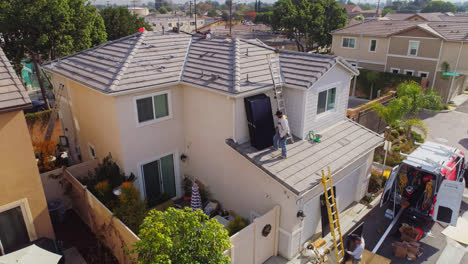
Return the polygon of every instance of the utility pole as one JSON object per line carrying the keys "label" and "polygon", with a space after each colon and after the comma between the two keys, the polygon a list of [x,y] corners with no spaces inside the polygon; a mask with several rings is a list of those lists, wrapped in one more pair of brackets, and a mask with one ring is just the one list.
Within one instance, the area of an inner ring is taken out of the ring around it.
{"label": "utility pole", "polygon": [[379,17],[379,12],[380,4],[380,0],[378,0],[378,2],[376,12],[376,17]]}
{"label": "utility pole", "polygon": [[193,18],[192,5],[192,1],[190,0],[189,4],[190,2],[190,18]]}
{"label": "utility pole", "polygon": [[229,2],[229,33],[231,37],[232,35],[232,0],[228,0]]}
{"label": "utility pole", "polygon": [[197,11],[196,0],[194,0],[194,6],[195,20],[195,31],[197,34],[198,29],[197,31]]}

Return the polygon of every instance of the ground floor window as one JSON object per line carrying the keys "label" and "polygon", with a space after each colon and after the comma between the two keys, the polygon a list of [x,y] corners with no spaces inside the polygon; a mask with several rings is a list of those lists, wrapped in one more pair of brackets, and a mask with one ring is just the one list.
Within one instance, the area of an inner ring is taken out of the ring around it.
{"label": "ground floor window", "polygon": [[172,154],[170,154],[159,159],[142,165],[142,169],[144,181],[144,186],[146,197],[149,201],[157,201],[158,199],[165,200],[162,198],[172,198],[176,196],[176,183],[175,179],[174,158]]}
{"label": "ground floor window", "polygon": [[395,74],[399,74],[400,73],[400,69],[398,68],[391,68],[391,72]]}
{"label": "ground floor window", "polygon": [[22,211],[20,205],[11,209],[4,211],[0,213],[0,252],[2,251],[6,254],[17,250],[27,245],[30,241],[26,225],[24,219]]}
{"label": "ground floor window", "polygon": [[426,78],[428,77],[429,73],[427,72],[421,72],[420,70],[419,75],[419,77]]}
{"label": "ground floor window", "polygon": [[412,76],[414,75],[414,71],[412,70],[406,70],[404,71],[405,75]]}

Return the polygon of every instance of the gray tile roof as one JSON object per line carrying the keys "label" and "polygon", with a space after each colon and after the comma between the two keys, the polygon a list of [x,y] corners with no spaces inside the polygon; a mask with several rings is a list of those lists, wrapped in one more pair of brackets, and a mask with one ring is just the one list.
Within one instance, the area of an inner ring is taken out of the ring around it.
{"label": "gray tile roof", "polygon": [[383,137],[350,120],[347,119],[340,122],[320,133],[322,136],[320,143],[314,143],[303,140],[287,145],[288,153],[288,158],[285,160],[279,158],[279,152],[274,152],[268,149],[259,151],[255,148],[251,147],[249,143],[237,144],[230,139],[226,143],[232,147],[257,166],[297,195],[301,195],[317,186],[321,178],[321,171],[330,167],[333,176],[348,165],[369,152],[384,142]]}
{"label": "gray tile roof", "polygon": [[31,102],[29,96],[26,91],[23,85],[19,79],[9,61],[5,55],[2,49],[0,47],[0,112],[3,112],[15,109],[22,109],[27,108],[31,106]]}
{"label": "gray tile roof", "polygon": [[[190,85],[200,86],[233,94],[237,94],[271,86],[272,82],[266,55],[276,53],[274,49],[257,40],[230,39],[220,38],[204,39],[199,35],[179,34],[168,32],[164,35],[160,32],[145,31],[124,38],[47,63],[43,66],[47,71],[57,73],[82,84],[105,93],[109,93],[168,84],[184,83]],[[341,57],[283,51],[279,51],[281,68],[287,85],[303,88],[308,88],[321,76],[338,62],[354,74],[359,73]]]}
{"label": "gray tile roof", "polygon": [[[413,28],[419,28],[445,40],[452,41],[463,41],[468,39],[468,22],[439,22],[392,20],[382,20],[378,21],[369,21],[364,24],[363,36],[367,36],[386,37],[400,33]],[[361,32],[361,24],[353,24],[355,25],[348,26],[344,28],[333,31],[332,34],[343,35],[349,35],[358,36]]]}
{"label": "gray tile roof", "polygon": [[411,13],[413,14],[405,13],[398,13],[392,14],[388,13],[383,19],[392,20],[405,20],[410,19],[410,18],[415,16],[419,16],[426,20],[426,21],[433,22],[443,21],[464,22],[468,22],[468,18],[466,15],[460,14],[448,15],[444,13],[436,12],[432,13]]}

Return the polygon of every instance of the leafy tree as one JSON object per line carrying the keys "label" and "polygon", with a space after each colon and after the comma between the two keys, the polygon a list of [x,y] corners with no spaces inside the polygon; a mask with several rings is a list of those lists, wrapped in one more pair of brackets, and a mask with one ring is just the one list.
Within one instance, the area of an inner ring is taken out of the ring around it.
{"label": "leafy tree", "polygon": [[437,12],[456,12],[457,8],[455,5],[449,2],[439,1],[431,1],[420,11],[424,13]]}
{"label": "leafy tree", "polygon": [[212,5],[205,2],[199,2],[201,3],[197,3],[197,14],[201,16],[205,15],[209,10],[213,9],[213,7]]}
{"label": "leafy tree", "polygon": [[151,26],[145,22],[144,18],[139,17],[135,14],[131,14],[127,7],[122,6],[120,7],[110,7],[106,8],[101,11],[101,15],[104,20],[105,26],[109,40],[113,40],[121,38],[138,32],[139,28],[143,27],[147,30],[152,30]]}
{"label": "leafy tree", "polygon": [[207,16],[211,17],[215,17],[218,16],[217,11],[216,13],[216,9],[212,9],[209,11],[208,12]]}
{"label": "leafy tree", "polygon": [[121,220],[134,232],[138,232],[139,228],[145,217],[146,213],[146,206],[145,201],[142,200],[138,191],[131,182],[124,182],[120,187],[121,193],[118,198],[119,198],[119,202],[114,210],[115,216]]}
{"label": "leafy tree", "polygon": [[21,71],[23,59],[27,57],[33,63],[44,100],[49,108],[46,93],[46,87],[42,78],[39,66],[43,61],[67,55],[105,42],[107,38],[102,18],[96,13],[96,9],[85,0],[12,0],[8,1],[2,0],[0,4],[0,45],[14,66],[17,72]]}
{"label": "leafy tree", "polygon": [[221,16],[223,21],[229,21],[229,12],[225,10],[224,11],[223,9],[222,14]]}
{"label": "leafy tree", "polygon": [[249,11],[244,14],[244,18],[247,20],[254,21],[256,17],[257,13],[256,15],[256,12],[252,11]]}
{"label": "leafy tree", "polygon": [[174,208],[170,208],[163,212],[155,210],[151,210],[143,222],[140,228],[139,237],[142,239],[136,243],[134,252],[138,254],[138,264],[161,263],[179,263],[183,264],[193,263],[206,264],[230,263],[230,258],[222,253],[230,247],[230,239],[227,232],[217,220],[211,219],[200,210],[194,211],[187,207],[181,211]]}
{"label": "leafy tree", "polygon": [[273,16],[273,12],[271,11],[267,12],[257,13],[257,14],[254,21],[256,23],[261,23],[267,25],[271,25],[272,23],[271,21]]}
{"label": "leafy tree", "polygon": [[391,14],[396,13],[396,11],[390,8],[386,7],[382,10],[382,16],[386,16],[385,15],[390,13]]}
{"label": "leafy tree", "polygon": [[158,10],[159,13],[162,14],[167,14],[168,12],[167,8],[165,7],[160,7]]}

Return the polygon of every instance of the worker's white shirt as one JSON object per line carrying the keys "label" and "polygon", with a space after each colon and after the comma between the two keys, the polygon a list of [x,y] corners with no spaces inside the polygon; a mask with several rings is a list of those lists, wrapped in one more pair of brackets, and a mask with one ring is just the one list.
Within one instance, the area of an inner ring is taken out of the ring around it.
{"label": "worker's white shirt", "polygon": [[281,137],[285,137],[287,135],[289,128],[287,117],[284,114],[281,119],[280,117],[278,120],[278,128],[280,136]]}
{"label": "worker's white shirt", "polygon": [[352,251],[347,251],[347,253],[351,255],[354,259],[358,259],[358,260],[362,259],[363,252],[365,247],[365,243],[363,238],[361,238],[362,243],[355,246],[357,247],[351,252]]}

